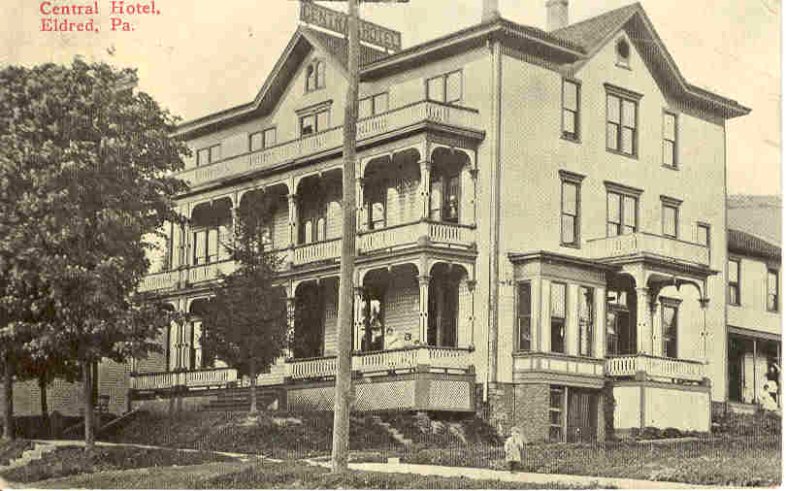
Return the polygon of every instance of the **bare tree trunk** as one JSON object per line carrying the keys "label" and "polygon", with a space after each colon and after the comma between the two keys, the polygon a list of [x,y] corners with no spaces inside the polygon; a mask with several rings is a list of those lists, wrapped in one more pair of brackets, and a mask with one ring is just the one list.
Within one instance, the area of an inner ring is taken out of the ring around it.
{"label": "bare tree trunk", "polygon": [[3,412],[4,416],[3,435],[3,439],[15,439],[14,429],[13,406],[13,381],[14,369],[10,355],[6,354],[4,362],[4,403]]}
{"label": "bare tree trunk", "polygon": [[92,363],[88,361],[82,361],[83,392],[83,409],[84,413],[85,447],[86,451],[93,451],[95,442],[95,431],[93,417],[93,401],[92,378]]}
{"label": "bare tree trunk", "polygon": [[252,417],[256,417],[258,415],[257,400],[257,380],[256,363],[252,360],[250,363],[250,375],[251,379],[250,384],[250,411],[249,415]]}
{"label": "bare tree trunk", "polygon": [[42,421],[42,429],[45,435],[51,436],[49,430],[50,425],[49,424],[48,401],[47,396],[47,386],[48,386],[45,375],[40,375],[38,379],[38,383],[40,394],[40,405]]}

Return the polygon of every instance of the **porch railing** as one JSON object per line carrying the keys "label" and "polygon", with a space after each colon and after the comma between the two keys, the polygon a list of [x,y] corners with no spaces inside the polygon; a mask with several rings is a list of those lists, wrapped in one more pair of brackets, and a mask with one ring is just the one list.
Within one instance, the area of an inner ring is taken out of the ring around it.
{"label": "porch railing", "polygon": [[398,225],[378,230],[368,231],[361,233],[357,240],[358,249],[361,254],[375,251],[392,249],[403,246],[415,244],[422,237],[428,238],[431,242],[464,248],[470,247],[474,244],[475,228],[471,226],[457,224],[437,222],[420,221],[411,223]]}
{"label": "porch railing", "polygon": [[703,245],[645,232],[638,232],[612,237],[594,239],[587,241],[587,250],[591,257],[599,259],[612,259],[636,254],[645,253],[686,262],[705,265],[709,265],[709,248]]}
{"label": "porch railing", "polygon": [[[412,370],[420,366],[443,370],[468,370],[471,364],[470,354],[471,350],[464,348],[455,348],[424,346],[416,346],[394,350],[353,354],[352,369],[361,373],[366,374],[399,370]],[[336,372],[336,356],[323,357],[290,361],[290,375],[293,380],[333,377]]]}
{"label": "porch railing", "polygon": [[294,265],[300,265],[323,260],[335,259],[340,257],[341,242],[340,238],[330,240],[297,246],[294,251]]}
{"label": "porch railing", "polygon": [[[192,168],[180,172],[177,176],[193,186],[266,167],[333,150],[338,151],[342,145],[343,127],[338,127],[293,140],[259,151],[237,155],[209,165]],[[384,113],[360,120],[357,126],[357,135],[359,140],[374,137],[394,130],[411,127],[419,123],[435,123],[480,131],[480,118],[477,110],[430,101],[421,101],[394,109]]]}
{"label": "porch railing", "polygon": [[143,292],[170,289],[177,287],[180,276],[180,271],[165,271],[146,275],[139,284],[138,291]]}
{"label": "porch railing", "polygon": [[174,372],[162,372],[138,374],[132,374],[130,378],[130,388],[133,390],[145,390],[168,389],[175,387],[202,388],[207,387],[220,387],[238,382],[237,370],[232,368],[210,368],[198,370]]}
{"label": "porch railing", "polygon": [[704,364],[699,361],[660,357],[643,354],[610,357],[606,361],[606,374],[611,377],[635,377],[639,374],[644,374],[648,379],[657,380],[670,380],[694,382],[702,382],[705,377]]}
{"label": "porch railing", "polygon": [[222,274],[226,275],[235,270],[237,266],[235,262],[230,260],[225,260],[223,261],[193,266],[188,269],[188,282],[192,284],[212,280],[217,278]]}

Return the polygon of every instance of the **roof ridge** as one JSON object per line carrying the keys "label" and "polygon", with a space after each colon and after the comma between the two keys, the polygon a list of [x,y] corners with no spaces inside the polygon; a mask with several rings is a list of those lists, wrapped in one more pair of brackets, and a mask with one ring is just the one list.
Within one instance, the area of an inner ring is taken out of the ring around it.
{"label": "roof ridge", "polygon": [[637,1],[633,3],[593,16],[578,22],[572,23],[550,32],[553,34],[559,33],[559,32],[573,27],[580,26],[584,24],[589,22],[596,21],[597,19],[616,14],[623,10],[634,8],[638,10],[642,9],[641,3]]}

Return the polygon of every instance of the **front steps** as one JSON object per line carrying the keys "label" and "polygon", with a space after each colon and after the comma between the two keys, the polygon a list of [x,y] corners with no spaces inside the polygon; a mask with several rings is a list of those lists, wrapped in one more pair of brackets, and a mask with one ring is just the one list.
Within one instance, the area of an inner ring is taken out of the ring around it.
{"label": "front steps", "polygon": [[[240,388],[233,388],[224,390],[220,393],[206,405],[202,406],[201,410],[206,411],[237,412],[248,412],[251,402],[250,387],[242,387]],[[257,387],[257,403],[259,411],[271,411],[283,408],[285,407],[282,390],[278,390],[262,387]]]}

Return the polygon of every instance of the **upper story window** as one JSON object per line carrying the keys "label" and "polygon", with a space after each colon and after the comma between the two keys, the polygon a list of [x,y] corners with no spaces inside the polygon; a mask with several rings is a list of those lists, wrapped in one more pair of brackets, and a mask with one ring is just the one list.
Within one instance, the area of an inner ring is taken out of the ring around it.
{"label": "upper story window", "polygon": [[562,245],[574,246],[578,246],[580,242],[580,185],[584,176],[566,171],[560,169],[561,185],[561,213],[560,218],[561,224],[560,241]]}
{"label": "upper story window", "polygon": [[776,269],[768,269],[767,276],[767,310],[771,312],[779,312],[779,271]]}
{"label": "upper story window", "polygon": [[551,283],[550,313],[551,317],[551,352],[558,353],[565,353],[565,348],[566,307],[567,301],[566,283]]}
{"label": "upper story window", "polygon": [[428,100],[451,104],[460,102],[462,98],[463,87],[462,70],[456,71],[434,77],[427,80],[426,95]]}
{"label": "upper story window", "polygon": [[662,212],[662,232],[665,237],[678,238],[679,218],[679,207],[681,203],[680,201],[672,198],[661,196]]}
{"label": "upper story window", "polygon": [[728,262],[728,303],[731,305],[739,306],[741,293],[740,288],[740,280],[741,272],[740,261],[737,259],[730,259]]}
{"label": "upper story window", "polygon": [[300,133],[301,137],[327,130],[330,124],[330,111],[329,108],[301,115],[300,118]]}
{"label": "upper story window", "polygon": [[518,310],[517,314],[518,326],[518,351],[531,351],[532,347],[532,315],[531,300],[531,284],[527,282],[518,283]]}
{"label": "upper story window", "polygon": [[709,224],[703,223],[697,223],[697,243],[709,247],[710,245],[711,229]]}
{"label": "upper story window", "polygon": [[664,357],[671,358],[678,358],[677,344],[678,332],[678,311],[679,301],[674,299],[661,298],[662,308],[662,352]]}
{"label": "upper story window", "polygon": [[631,51],[630,46],[628,42],[625,38],[621,38],[617,43],[615,47],[617,58],[617,65],[622,67],[629,68],[630,66],[630,61]]}
{"label": "upper story window", "polygon": [[221,159],[221,146],[222,145],[219,144],[197,150],[197,154],[196,165],[201,166],[209,164],[217,161]]}
{"label": "upper story window", "polygon": [[385,228],[387,216],[387,201],[388,183],[385,181],[380,181],[369,187],[364,193],[367,199],[366,208],[368,211],[368,221],[367,225],[369,230],[375,230]]}
{"label": "upper story window", "polygon": [[611,237],[630,233],[634,233],[638,231],[638,198],[641,193],[641,190],[606,182],[607,192],[607,236]]}
{"label": "upper story window", "polygon": [[677,153],[677,133],[678,135],[677,119],[676,115],[668,112],[664,112],[663,119],[663,165],[667,167],[676,168],[678,164]]}
{"label": "upper story window", "polygon": [[253,152],[271,147],[276,144],[276,128],[269,128],[262,131],[253,133],[249,137],[249,151]]}
{"label": "upper story window", "polygon": [[580,87],[577,82],[569,80],[563,80],[562,109],[562,136],[564,138],[576,141],[579,140],[579,118],[580,96]]}
{"label": "upper story window", "polygon": [[324,88],[325,86],[325,70],[326,66],[324,60],[314,60],[306,67],[306,91],[308,92]]}
{"label": "upper story window", "polygon": [[384,92],[376,95],[360,99],[359,104],[359,112],[358,117],[361,119],[386,112],[389,110],[389,100],[388,93]]}
{"label": "upper story window", "polygon": [[638,140],[637,121],[638,101],[641,97],[640,95],[626,90],[611,86],[607,84],[607,149],[614,152],[636,157],[638,150]]}
{"label": "upper story window", "polygon": [[579,344],[579,355],[589,357],[593,356],[594,320],[595,322],[594,309],[594,289],[590,287],[580,286],[579,289]]}
{"label": "upper story window", "polygon": [[456,166],[445,166],[433,170],[431,175],[430,194],[430,219],[439,222],[444,222],[459,223],[459,209],[461,185],[460,184],[460,167]]}

